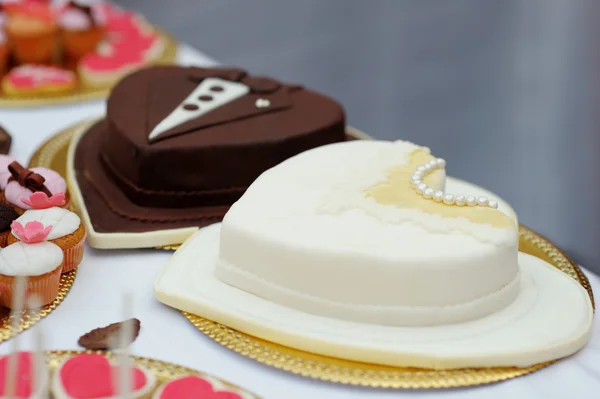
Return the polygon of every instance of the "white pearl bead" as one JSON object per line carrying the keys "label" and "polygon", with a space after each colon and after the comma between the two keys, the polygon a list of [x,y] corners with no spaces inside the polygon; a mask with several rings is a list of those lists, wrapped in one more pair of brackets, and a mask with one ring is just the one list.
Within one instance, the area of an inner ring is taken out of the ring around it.
{"label": "white pearl bead", "polygon": [[428,163],[431,167],[433,169],[434,169],[438,168],[438,164],[436,160],[433,160]]}
{"label": "white pearl bead", "polygon": [[453,205],[454,203],[454,195],[450,194],[445,194],[443,197],[443,202],[448,205]]}
{"label": "white pearl bead", "polygon": [[418,179],[422,179],[423,175],[423,174],[419,172],[415,172],[412,176],[413,179],[417,178]]}
{"label": "white pearl bead", "polygon": [[422,183],[417,186],[417,191],[421,194],[429,187],[426,184]]}
{"label": "white pearl bead", "polygon": [[437,202],[441,202],[443,201],[444,193],[443,191],[436,191],[433,196],[433,199]]}
{"label": "white pearl bead", "polygon": [[482,196],[477,199],[477,204],[480,206],[487,206],[488,204],[488,198],[484,196]]}
{"label": "white pearl bead", "polygon": [[421,172],[422,173],[426,171],[426,167],[424,166],[420,166],[418,167],[417,167],[416,171],[419,172]]}
{"label": "white pearl bead", "polygon": [[459,195],[455,197],[455,202],[457,206],[464,206],[466,202],[466,200],[465,196],[461,195]]}
{"label": "white pearl bead", "polygon": [[432,168],[430,164],[426,163],[428,164],[423,165],[425,172],[427,172],[431,171]]}
{"label": "white pearl bead", "polygon": [[418,187],[422,182],[421,180],[414,180],[413,179],[412,184],[414,187]]}
{"label": "white pearl bead", "polygon": [[443,159],[439,158],[438,157],[437,162],[439,168],[444,168],[446,165],[446,161]]}
{"label": "white pearl bead", "polygon": [[493,200],[490,200],[488,203],[488,205],[490,208],[497,209],[498,207],[498,202]]}
{"label": "white pearl bead", "polygon": [[431,199],[434,193],[434,190],[431,188],[427,188],[423,193],[424,198]]}
{"label": "white pearl bead", "polygon": [[477,200],[475,196],[467,196],[466,201],[467,205],[471,207],[472,207],[477,205]]}

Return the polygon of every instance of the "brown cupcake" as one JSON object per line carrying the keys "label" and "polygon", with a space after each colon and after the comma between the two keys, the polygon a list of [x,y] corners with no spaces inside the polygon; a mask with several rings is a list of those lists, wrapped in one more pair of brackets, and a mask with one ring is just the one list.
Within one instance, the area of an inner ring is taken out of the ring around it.
{"label": "brown cupcake", "polygon": [[9,235],[11,235],[11,223],[18,218],[18,215],[10,205],[6,204],[0,204],[0,248],[6,248]]}

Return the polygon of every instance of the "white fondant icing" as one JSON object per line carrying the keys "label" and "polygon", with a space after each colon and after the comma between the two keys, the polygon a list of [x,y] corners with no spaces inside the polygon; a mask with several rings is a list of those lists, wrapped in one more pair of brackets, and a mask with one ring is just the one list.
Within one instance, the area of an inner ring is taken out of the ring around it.
{"label": "white fondant icing", "polygon": [[[216,224],[200,230],[177,251],[160,273],[155,282],[154,291],[158,300],[172,307],[204,317],[245,333],[283,345],[318,354],[375,364],[442,369],[477,367],[527,366],[568,356],[582,348],[589,339],[592,325],[593,309],[587,292],[572,278],[537,258],[520,252],[518,260],[521,273],[519,295],[510,305],[486,317],[463,323],[421,327],[397,327],[354,322],[318,316],[284,306],[228,285],[217,279],[214,272],[218,257],[221,225]],[[460,185],[452,189],[468,189],[478,195],[485,193],[471,185]],[[368,287],[372,272],[365,273],[364,286]],[[342,275],[334,284],[344,284]],[[356,298],[360,298],[362,292],[356,292]]]}
{"label": "white fondant icing", "polygon": [[[53,228],[45,240],[54,240],[71,234],[79,228],[81,222],[78,215],[64,208],[53,207],[52,208],[37,210],[28,210],[15,220],[25,226],[27,222],[37,221],[41,222],[44,226],[52,226]],[[12,234],[19,238],[18,234],[13,229]]]}
{"label": "white fondant icing", "polygon": [[[356,141],[320,147],[295,156],[262,174],[224,217],[216,276],[226,283],[269,300],[310,313],[349,320],[397,325],[431,325],[460,322],[492,314],[513,301],[517,294],[512,283],[518,282],[517,250],[518,240],[516,225],[506,229],[471,221],[379,204],[366,196],[365,190],[384,181],[390,169],[407,164],[409,155],[420,147],[404,142]],[[445,176],[440,172],[432,184],[443,188]],[[413,191],[408,181],[400,190]],[[379,312],[364,311],[369,307],[377,307]]]}
{"label": "white fondant icing", "polygon": [[0,251],[0,274],[8,276],[38,276],[49,272],[55,269],[61,265],[63,261],[63,252],[61,248],[54,244],[49,242],[44,242],[33,244],[27,244],[22,242],[18,242],[8,246]]}
{"label": "white fondant icing", "polygon": [[[249,92],[248,86],[237,82],[233,82],[217,78],[205,78],[198,86],[176,109],[156,126],[149,135],[150,141],[163,133],[186,122],[197,118],[215,109],[223,106],[245,95]],[[184,105],[193,105],[199,108],[195,110],[188,110],[184,109]],[[198,98],[202,96],[209,96],[213,99],[209,101],[203,101]],[[220,87],[223,91],[212,91],[211,87]]]}

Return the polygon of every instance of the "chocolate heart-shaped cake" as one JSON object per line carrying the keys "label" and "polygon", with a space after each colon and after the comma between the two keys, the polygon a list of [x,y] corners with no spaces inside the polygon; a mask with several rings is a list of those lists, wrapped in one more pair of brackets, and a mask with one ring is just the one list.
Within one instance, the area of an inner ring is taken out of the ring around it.
{"label": "chocolate heart-shaped cake", "polygon": [[315,147],[346,140],[344,110],[336,101],[297,85],[285,84],[270,78],[250,76],[242,69],[207,69],[192,67],[154,67],[130,75],[116,86],[108,101],[106,117],[76,136],[71,144],[68,164],[69,184],[90,233],[89,241],[92,246],[102,248],[137,248],[180,243],[199,227],[220,221],[229,208],[261,173],[294,155]]}

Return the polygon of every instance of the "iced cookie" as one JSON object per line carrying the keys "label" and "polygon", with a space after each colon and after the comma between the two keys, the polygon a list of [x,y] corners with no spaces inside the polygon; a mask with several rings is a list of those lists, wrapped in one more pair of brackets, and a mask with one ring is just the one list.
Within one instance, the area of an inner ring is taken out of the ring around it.
{"label": "iced cookie", "polygon": [[194,399],[198,398],[209,399],[251,399],[255,397],[248,394],[242,394],[232,391],[217,381],[205,377],[195,376],[189,376],[180,378],[164,383],[155,393],[151,399]]}
{"label": "iced cookie", "polygon": [[164,41],[144,19],[135,13],[121,10],[105,4],[103,11],[106,18],[106,38],[96,51],[84,56],[79,63],[78,71],[83,83],[88,86],[96,86],[109,84],[156,59],[161,54],[164,47]]}
{"label": "iced cookie", "polygon": [[76,75],[71,71],[57,67],[46,65],[41,65],[25,64],[12,69],[2,80],[2,88],[5,94],[11,96],[27,96],[43,94],[51,94],[66,93],[72,91],[76,86],[77,82]]}
{"label": "iced cookie", "polygon": [[[118,365],[112,363],[105,356],[97,354],[82,354],[70,358],[61,364],[52,379],[52,391],[55,399],[106,399],[119,398],[118,383],[114,377],[119,375]],[[135,366],[132,371],[132,378],[131,385],[133,392],[130,398],[147,398],[155,386],[156,380],[154,374],[139,366]]]}
{"label": "iced cookie", "polygon": [[[41,368],[42,373],[39,380],[35,382],[37,377],[35,374],[35,357],[34,353],[28,352],[16,352],[17,361],[16,382],[14,386],[13,396],[20,399],[26,398],[31,399],[46,399],[48,396],[48,371],[44,363]],[[7,378],[9,360],[9,356],[4,356],[0,358],[0,398],[7,398]]]}

